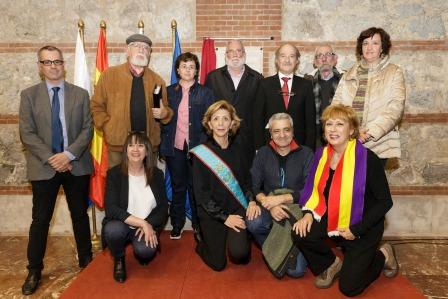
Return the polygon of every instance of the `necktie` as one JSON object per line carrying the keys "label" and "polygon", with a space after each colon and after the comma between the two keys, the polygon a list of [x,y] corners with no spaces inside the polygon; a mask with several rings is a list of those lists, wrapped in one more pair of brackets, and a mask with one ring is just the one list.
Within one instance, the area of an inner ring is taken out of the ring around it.
{"label": "necktie", "polygon": [[281,78],[284,82],[282,88],[282,92],[284,103],[286,109],[288,108],[289,98],[289,94],[288,81],[291,79],[287,77],[283,77]]}
{"label": "necktie", "polygon": [[58,92],[60,89],[60,87],[53,87],[52,112],[51,118],[52,126],[52,149],[53,153],[59,153],[63,151],[63,140],[62,125],[59,117],[60,107]]}

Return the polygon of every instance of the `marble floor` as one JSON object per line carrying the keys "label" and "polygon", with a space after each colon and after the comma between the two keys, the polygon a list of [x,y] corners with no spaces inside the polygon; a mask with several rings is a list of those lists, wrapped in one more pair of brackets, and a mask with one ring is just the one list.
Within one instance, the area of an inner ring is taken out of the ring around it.
{"label": "marble floor", "polygon": [[[394,244],[401,271],[427,298],[432,299],[448,298],[448,240],[389,240]],[[77,265],[75,244],[73,237],[59,236],[51,236],[48,242],[45,263],[46,267],[44,271],[40,286],[36,293],[28,298],[58,298],[80,271]],[[27,237],[0,236],[0,298],[22,298],[21,285],[27,273],[26,266],[26,255]]]}

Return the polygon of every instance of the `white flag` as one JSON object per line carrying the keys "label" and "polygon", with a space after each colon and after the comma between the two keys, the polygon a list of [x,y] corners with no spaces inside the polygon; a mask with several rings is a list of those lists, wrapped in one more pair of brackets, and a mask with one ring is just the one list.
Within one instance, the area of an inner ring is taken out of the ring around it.
{"label": "white flag", "polygon": [[84,46],[78,30],[75,52],[75,56],[74,77],[74,84],[87,90],[90,97],[91,93],[91,82],[87,66],[87,63],[84,48]]}

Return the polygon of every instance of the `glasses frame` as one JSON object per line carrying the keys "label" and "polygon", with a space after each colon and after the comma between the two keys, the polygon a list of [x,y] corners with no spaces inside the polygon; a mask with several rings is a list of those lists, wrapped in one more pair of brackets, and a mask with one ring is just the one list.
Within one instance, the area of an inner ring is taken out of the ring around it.
{"label": "glasses frame", "polygon": [[318,59],[322,59],[323,57],[330,58],[335,56],[336,54],[333,52],[328,52],[324,54],[321,53],[314,56],[316,57],[314,58]]}
{"label": "glasses frame", "polygon": [[64,65],[64,61],[59,59],[55,59],[57,60],[39,60],[39,64],[40,63],[45,66],[51,66],[53,64],[56,66],[60,66]]}

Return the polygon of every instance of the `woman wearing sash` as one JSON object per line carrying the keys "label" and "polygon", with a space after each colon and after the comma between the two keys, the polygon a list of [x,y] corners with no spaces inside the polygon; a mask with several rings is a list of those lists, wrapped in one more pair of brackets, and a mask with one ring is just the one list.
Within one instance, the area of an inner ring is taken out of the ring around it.
{"label": "woman wearing sash", "polygon": [[250,259],[250,241],[246,230],[245,219],[246,213],[260,213],[260,209],[253,200],[250,184],[250,178],[249,169],[242,157],[240,147],[232,141],[240,125],[240,120],[236,114],[234,107],[225,101],[221,100],[211,105],[205,114],[202,122],[210,138],[207,142],[198,146],[191,150],[193,158],[193,186],[197,207],[197,211],[203,240],[197,244],[196,251],[206,264],[214,270],[219,271],[223,270],[227,263],[226,251],[228,251],[230,260],[237,264],[247,264]]}
{"label": "woman wearing sash", "polygon": [[[297,244],[307,260],[310,269],[316,277],[315,285],[319,288],[329,288],[335,278],[340,276],[339,289],[345,296],[355,296],[361,293],[383,272],[386,277],[394,277],[398,271],[398,265],[392,246],[386,243],[378,249],[383,235],[385,214],[393,205],[386,176],[380,159],[370,150],[364,147],[359,140],[359,122],[354,109],[336,104],[325,109],[322,116],[324,135],[328,142],[327,146],[316,151],[314,162],[300,199],[305,216],[293,225],[293,235]],[[343,261],[334,254],[325,239],[329,235],[342,249],[344,256]]]}
{"label": "woman wearing sash", "polygon": [[159,235],[166,222],[168,214],[168,209],[163,172],[154,166],[155,157],[152,152],[152,148],[148,138],[144,132],[131,132],[126,139],[123,152],[122,163],[110,169],[107,174],[107,178],[105,198],[105,211],[106,215],[103,221],[103,228],[102,233],[103,245],[107,245],[114,259],[114,265],[113,276],[116,281],[122,283],[126,280],[125,251],[126,244],[132,243],[134,255],[141,265],[147,265],[154,257],[158,248]]}

